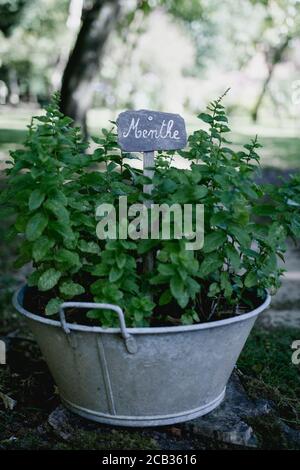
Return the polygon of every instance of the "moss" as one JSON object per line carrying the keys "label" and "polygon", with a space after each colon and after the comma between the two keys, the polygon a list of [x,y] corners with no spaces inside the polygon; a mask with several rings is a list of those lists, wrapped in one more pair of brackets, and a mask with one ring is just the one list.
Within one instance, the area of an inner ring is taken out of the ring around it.
{"label": "moss", "polygon": [[110,430],[89,431],[81,430],[77,431],[71,439],[65,442],[60,442],[58,437],[51,435],[51,432],[40,433],[36,430],[24,430],[11,437],[0,441],[0,445],[6,449],[20,450],[24,449],[33,450],[44,450],[48,449],[57,450],[131,450],[157,450],[159,447],[154,439],[144,435],[143,433],[131,432],[122,430],[118,431]]}
{"label": "moss", "polygon": [[4,449],[9,450],[49,450],[53,448],[52,444],[48,439],[46,440],[41,436],[39,434],[36,430],[24,430],[20,436],[12,436],[9,438],[1,441],[1,445]]}
{"label": "moss", "polygon": [[268,415],[250,418],[247,419],[248,422],[252,427],[256,436],[257,436],[260,448],[267,450],[284,449],[300,449],[300,443],[289,437],[285,434],[284,429],[282,423],[278,417],[273,414]]}
{"label": "moss", "polygon": [[282,394],[291,399],[300,399],[300,368],[294,365],[291,360],[292,352],[291,345],[294,340],[300,339],[300,329],[280,328],[269,331],[260,328],[256,328],[252,332],[238,361],[238,366],[244,374],[251,376],[278,390]]}
{"label": "moss", "polygon": [[296,429],[300,429],[300,368],[292,363],[291,359],[292,353],[291,345],[293,341],[300,338],[300,330],[283,328],[269,331],[257,328],[254,329],[247,342],[238,362],[238,366],[242,373],[241,379],[246,390],[249,396],[254,399],[264,398],[273,402],[279,416],[290,426]]}
{"label": "moss", "polygon": [[71,440],[65,443],[61,443],[56,446],[56,448],[61,450],[65,449],[72,450],[79,449],[86,450],[90,449],[97,450],[155,450],[159,449],[157,442],[153,438],[149,437],[143,433],[133,432],[122,430],[118,431],[116,430],[105,432],[106,431],[99,432],[95,431],[91,432],[79,430]]}

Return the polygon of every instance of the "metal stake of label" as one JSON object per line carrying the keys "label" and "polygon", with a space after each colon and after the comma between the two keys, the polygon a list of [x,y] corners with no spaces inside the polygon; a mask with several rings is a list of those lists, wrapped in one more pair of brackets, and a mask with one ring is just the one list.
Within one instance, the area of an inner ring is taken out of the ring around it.
{"label": "metal stake of label", "polygon": [[[152,180],[152,179],[154,175],[154,164],[155,166],[154,159],[154,151],[150,151],[152,152],[143,152],[143,173],[144,175]],[[143,186],[143,192],[147,194],[151,194],[153,189],[153,184],[147,184]],[[146,207],[150,207],[152,202],[151,200],[147,200],[144,204],[148,206]]]}
{"label": "metal stake of label", "polygon": [[[143,174],[152,180],[154,173],[154,165],[155,167],[154,158],[154,151],[150,151],[148,152],[143,152]],[[149,272],[153,271],[154,262],[153,257],[153,253],[151,252],[146,255],[145,264],[145,272]],[[151,195],[153,188],[153,184],[147,184],[143,186],[143,193]],[[153,201],[150,199],[146,199],[145,204],[147,208],[150,208]]]}

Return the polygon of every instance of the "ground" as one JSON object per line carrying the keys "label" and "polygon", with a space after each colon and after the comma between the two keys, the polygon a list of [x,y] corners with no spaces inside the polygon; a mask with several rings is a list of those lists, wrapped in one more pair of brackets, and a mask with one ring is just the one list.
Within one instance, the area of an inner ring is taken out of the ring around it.
{"label": "ground", "polygon": [[[290,244],[286,264],[287,273],[284,278],[282,287],[273,301],[271,310],[263,315],[252,332],[237,365],[237,369],[230,385],[226,403],[215,413],[204,419],[166,428],[143,430],[117,429],[92,423],[76,418],[61,407],[58,394],[45,363],[36,344],[20,318],[11,306],[11,295],[25,274],[14,271],[12,265],[15,247],[4,240],[6,221],[1,220],[0,225],[2,235],[0,241],[0,336],[6,340],[8,353],[6,366],[0,365],[0,449],[183,449],[206,449],[251,447],[274,448],[300,448],[300,366],[292,363],[292,342],[300,339],[300,249]],[[300,143],[297,137],[272,135],[265,138],[266,149],[263,162],[268,165],[271,154],[275,155],[278,168],[299,167],[298,151]],[[10,116],[6,116],[6,127],[3,128],[4,117],[0,115],[0,160],[6,160],[8,148],[19,144],[24,137],[24,124],[29,115],[28,110],[17,114],[12,111]],[[236,403],[244,400],[247,416],[237,417],[241,411]],[[243,136],[236,134],[236,141]]]}

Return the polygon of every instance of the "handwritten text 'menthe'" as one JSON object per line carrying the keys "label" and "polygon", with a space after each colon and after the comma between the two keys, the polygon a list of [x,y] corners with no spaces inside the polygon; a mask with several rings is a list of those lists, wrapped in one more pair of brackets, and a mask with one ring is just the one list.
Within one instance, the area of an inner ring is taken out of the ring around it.
{"label": "handwritten text 'menthe'", "polygon": [[173,130],[174,125],[174,121],[170,119],[167,123],[164,119],[159,128],[155,129],[141,129],[140,122],[140,118],[136,119],[132,118],[130,125],[127,131],[123,132],[123,137],[126,138],[132,133],[136,139],[143,139],[141,138],[148,139],[148,138],[155,139],[159,139],[159,138],[163,139],[170,138],[168,139],[180,140],[179,131],[177,130]]}

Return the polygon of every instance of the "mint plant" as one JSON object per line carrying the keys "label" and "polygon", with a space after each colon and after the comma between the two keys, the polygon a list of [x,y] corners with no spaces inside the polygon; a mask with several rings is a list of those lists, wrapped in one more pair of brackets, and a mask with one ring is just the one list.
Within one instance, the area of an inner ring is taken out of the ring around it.
{"label": "mint plant", "polygon": [[[232,315],[252,306],[250,293],[254,290],[257,297],[264,298],[266,288],[273,292],[279,287],[279,278],[282,272],[277,266],[277,256],[283,257],[285,241],[291,219],[286,219],[283,224],[278,221],[278,210],[273,211],[270,223],[266,224],[258,223],[256,216],[266,207],[263,203],[264,190],[255,184],[253,177],[259,158],[257,151],[260,146],[256,138],[246,145],[242,151],[234,152],[229,146],[225,136],[230,131],[224,108],[219,99],[208,106],[208,113],[201,113],[198,117],[210,126],[208,131],[200,130],[193,133],[189,139],[189,149],[179,154],[191,161],[191,171],[170,169],[172,181],[178,183],[175,188],[162,196],[172,202],[178,201],[191,202],[201,200],[205,207],[205,241],[203,249],[190,255],[194,259],[184,262],[185,254],[178,243],[174,246],[167,243],[158,257],[158,275],[151,279],[151,283],[161,285],[165,287],[160,304],[174,297],[182,309],[192,307],[202,320],[220,318],[224,315]],[[158,182],[156,186],[162,194]]]}
{"label": "mint plant", "polygon": [[[268,185],[259,187],[253,180],[259,164],[259,144],[256,137],[240,151],[234,151],[226,137],[230,131],[226,114],[220,98],[209,105],[207,112],[199,115],[204,127],[194,132],[189,138],[188,148],[178,153],[190,162],[190,170],[178,169],[171,165],[176,156],[175,152],[160,152],[157,158],[151,198],[155,204],[205,204],[205,242],[202,250],[186,251],[184,239],[99,240],[96,233],[97,219],[95,215],[98,206],[106,202],[118,207],[120,196],[127,196],[129,204],[145,202],[149,196],[143,193],[143,185],[150,181],[127,162],[131,155],[122,153],[117,143],[114,122],[109,130],[103,128],[101,137],[94,139],[95,149],[90,154],[78,128],[72,127],[72,120],[59,112],[59,96],[55,94],[45,114],[32,119],[23,149],[11,152],[11,167],[7,171],[7,187],[0,198],[5,211],[9,208],[16,217],[8,236],[21,238],[17,268],[31,262],[33,270],[28,279],[28,293],[36,302],[36,311],[42,315],[57,315],[61,302],[71,299],[119,304],[125,313],[127,325],[136,327],[189,324],[219,319],[243,313],[261,302],[266,294],[266,289],[274,293],[279,286],[282,269],[277,266],[277,258],[284,259],[285,241],[288,235],[296,239],[300,236],[300,181],[298,175],[278,189]],[[112,311],[89,310],[81,321],[92,322],[106,327],[119,326],[116,316]],[[152,272],[145,271],[145,261],[149,252],[153,254],[154,264]],[[76,313],[71,311],[69,321]]]}

